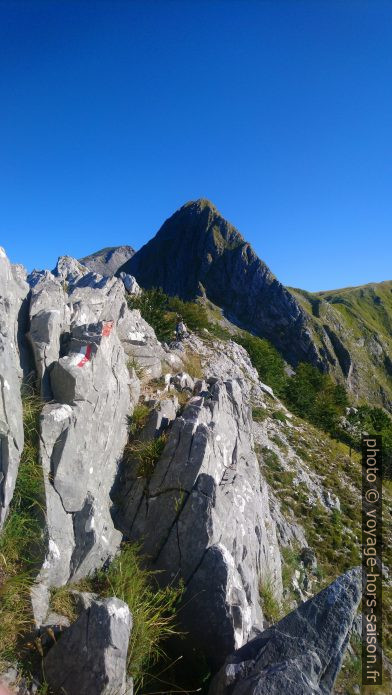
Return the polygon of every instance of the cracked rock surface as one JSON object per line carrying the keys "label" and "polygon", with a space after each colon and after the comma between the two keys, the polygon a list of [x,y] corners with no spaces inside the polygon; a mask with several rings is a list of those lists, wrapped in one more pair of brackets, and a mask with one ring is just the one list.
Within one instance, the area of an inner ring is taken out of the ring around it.
{"label": "cracked rock surface", "polygon": [[20,458],[24,444],[22,405],[20,389],[22,376],[22,368],[19,347],[19,334],[24,322],[24,305],[29,289],[24,272],[21,267],[15,266],[10,263],[3,249],[0,246],[0,529],[4,522],[12,497],[15,485]]}
{"label": "cracked rock surface", "polygon": [[361,570],[358,566],[341,576],[314,597],[305,602],[275,625],[271,627],[230,656],[211,684],[210,695],[281,695],[285,693],[292,695],[330,695],[348,643],[351,629],[361,597]]}
{"label": "cracked rock surface", "polygon": [[129,473],[127,482],[120,492],[121,528],[130,539],[141,541],[143,554],[149,557],[153,567],[161,571],[157,578],[164,583],[182,579],[185,585],[183,606],[179,613],[184,629],[191,634],[193,643],[200,646],[214,664],[221,663],[229,652],[240,646],[264,624],[259,602],[259,581],[263,576],[272,578],[279,594],[281,587],[280,557],[276,539],[275,528],[269,513],[267,490],[261,481],[257,460],[252,447],[251,419],[246,384],[239,380],[222,381],[215,379],[203,395],[191,398],[182,415],[174,420],[166,446],[150,480],[138,477],[136,465]]}
{"label": "cracked rock surface", "polygon": [[128,606],[117,598],[109,598],[105,600],[93,600],[91,604],[67,630],[49,651],[44,662],[44,670],[47,682],[55,693],[65,693],[69,695],[127,695],[129,692],[126,681],[126,669],[127,651],[132,621]]}

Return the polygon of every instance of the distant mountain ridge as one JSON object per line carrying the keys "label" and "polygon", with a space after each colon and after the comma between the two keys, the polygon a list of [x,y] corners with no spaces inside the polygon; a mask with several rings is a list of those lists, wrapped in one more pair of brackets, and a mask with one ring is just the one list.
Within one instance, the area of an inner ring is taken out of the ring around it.
{"label": "distant mountain ridge", "polygon": [[330,373],[360,399],[382,405],[392,411],[392,282],[368,285],[361,287],[315,293],[283,286],[240,234],[218,211],[209,200],[200,199],[186,204],[165,221],[157,234],[118,269],[134,275],[142,287],[161,287],[167,293],[188,300],[203,296],[222,308],[227,318],[241,327],[270,340],[292,366],[304,360]]}
{"label": "distant mountain ridge", "polygon": [[107,247],[78,260],[90,270],[90,271],[98,273],[104,276],[114,276],[118,269],[134,255],[135,251],[131,246],[123,245],[124,246],[112,247]]}

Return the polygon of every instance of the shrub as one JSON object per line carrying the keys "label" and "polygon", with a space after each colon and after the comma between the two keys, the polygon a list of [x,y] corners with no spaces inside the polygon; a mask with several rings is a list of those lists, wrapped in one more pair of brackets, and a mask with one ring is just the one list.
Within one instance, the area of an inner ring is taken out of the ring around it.
{"label": "shrub", "polygon": [[307,419],[315,425],[333,434],[337,434],[339,429],[339,421],[349,403],[345,390],[342,386],[335,384],[329,374],[324,374],[310,364],[302,363],[297,366],[296,373],[287,381],[285,389],[285,399],[291,410],[299,416]]}
{"label": "shrub", "polygon": [[177,297],[170,297],[163,292],[161,288],[153,288],[148,290],[144,290],[140,295],[132,295],[128,296],[128,304],[131,309],[139,309],[142,316],[154,329],[158,339],[163,342],[169,342],[174,339],[175,333],[177,315],[181,315],[186,325],[189,330],[198,333],[202,332],[209,327],[208,317],[206,309],[200,304],[193,302],[186,302]]}
{"label": "shrub", "polygon": [[284,360],[278,352],[268,340],[256,337],[248,333],[244,333],[235,335],[235,340],[246,349],[248,353],[253,366],[257,370],[260,380],[272,387],[276,394],[281,395],[284,391],[285,386],[287,379]]}
{"label": "shrub", "polygon": [[262,422],[266,419],[268,418],[269,414],[267,409],[266,408],[258,407],[253,407],[252,412],[252,417],[255,422]]}
{"label": "shrub", "polygon": [[285,423],[287,419],[286,414],[281,410],[277,410],[272,413],[272,418],[283,423]]}

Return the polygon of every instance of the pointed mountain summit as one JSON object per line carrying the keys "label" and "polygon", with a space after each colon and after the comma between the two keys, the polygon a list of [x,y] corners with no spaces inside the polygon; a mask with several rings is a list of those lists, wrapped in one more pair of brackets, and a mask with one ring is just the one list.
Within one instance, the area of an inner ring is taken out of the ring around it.
{"label": "pointed mountain summit", "polygon": [[224,219],[213,204],[204,198],[186,203],[164,223],[154,238],[145,245],[119,269],[135,276],[139,284],[144,288],[161,287],[166,293],[190,300],[203,295],[223,309],[227,317],[238,325],[270,340],[282,353],[289,362],[295,365],[300,361],[307,361],[322,366],[323,360],[316,348],[306,327],[307,321],[306,313],[297,300],[276,278],[265,263],[260,259],[234,226]]}

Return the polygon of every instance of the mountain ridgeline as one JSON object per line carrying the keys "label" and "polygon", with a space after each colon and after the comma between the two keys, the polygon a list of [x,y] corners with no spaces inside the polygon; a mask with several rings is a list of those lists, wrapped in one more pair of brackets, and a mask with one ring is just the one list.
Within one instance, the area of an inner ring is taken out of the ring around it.
{"label": "mountain ridgeline", "polygon": [[308,362],[326,372],[330,372],[337,381],[345,384],[350,393],[360,402],[367,401],[392,410],[392,282],[388,282],[328,292],[313,293],[284,287],[241,235],[217,210],[209,201],[203,199],[187,203],[166,220],[156,235],[117,270],[134,276],[143,288],[160,287],[169,295],[176,295],[185,300],[206,298],[222,309],[226,318],[236,325],[271,341],[288,363],[294,367],[301,362]]}

